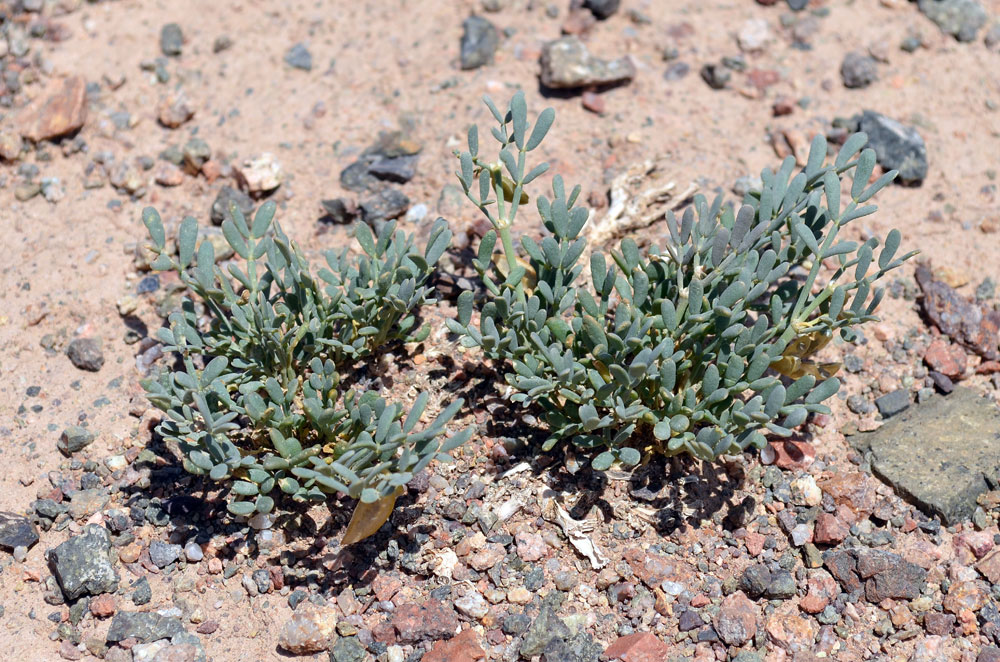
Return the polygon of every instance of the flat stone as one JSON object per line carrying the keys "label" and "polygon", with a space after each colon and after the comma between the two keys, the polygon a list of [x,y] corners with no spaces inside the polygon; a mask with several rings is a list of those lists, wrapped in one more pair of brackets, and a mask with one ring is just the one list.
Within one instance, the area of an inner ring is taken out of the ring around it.
{"label": "flat stone", "polygon": [[87,119],[86,82],[81,76],[72,76],[67,78],[51,80],[41,94],[21,111],[19,130],[22,136],[32,141],[50,140],[61,137],[79,130]]}
{"label": "flat stone", "polygon": [[362,201],[360,205],[361,214],[364,221],[373,225],[383,221],[395,219],[405,214],[409,207],[410,201],[406,195],[395,189],[385,189]]}
{"label": "flat stone", "polygon": [[608,647],[604,654],[605,660],[620,660],[624,662],[658,662],[666,659],[671,648],[650,632],[641,632],[620,637]]}
{"label": "flat stone", "polygon": [[423,603],[417,604],[412,603],[400,605],[392,616],[392,625],[396,631],[397,639],[402,643],[414,643],[428,639],[433,640],[447,638],[453,635],[458,628],[458,620],[454,609],[449,605],[433,598]]}
{"label": "flat stone", "polygon": [[106,592],[113,592],[118,589],[119,577],[111,564],[108,554],[111,548],[111,541],[109,532],[101,526],[91,524],[87,526],[82,534],[73,537],[48,552],[48,559],[54,574],[67,600],[74,600],[84,595],[96,596]]}
{"label": "flat stone", "polygon": [[399,183],[405,183],[411,180],[416,174],[416,167],[419,156],[415,155],[405,155],[389,158],[380,158],[374,161],[368,168],[369,173],[379,179]]}
{"label": "flat stone", "polygon": [[630,81],[635,75],[635,68],[628,56],[613,60],[606,60],[592,56],[582,41],[575,36],[567,36],[545,44],[540,58],[541,72],[540,78],[543,85],[550,88],[567,89],[595,86],[611,85]]}
{"label": "flat stone", "polygon": [[95,436],[89,429],[74,425],[64,429],[56,445],[62,454],[68,457],[88,446],[94,441]]}
{"label": "flat stone", "polygon": [[471,70],[492,63],[496,51],[499,43],[499,34],[495,26],[488,20],[480,16],[473,16],[467,18],[463,23],[463,32],[460,42],[460,61],[462,70]]}
{"label": "flat stone", "polygon": [[959,41],[968,42],[975,40],[978,33],[987,20],[987,14],[983,7],[974,0],[918,0],[919,9],[944,32],[953,36]]}
{"label": "flat stone", "polygon": [[36,527],[28,518],[14,513],[0,512],[0,548],[12,553],[17,546],[29,549],[37,543],[39,539]]}
{"label": "flat stone", "polygon": [[72,364],[79,369],[94,372],[99,371],[103,365],[105,361],[99,342],[95,339],[91,338],[77,338],[70,342],[67,348],[66,353]]}
{"label": "flat stone", "polygon": [[337,639],[330,652],[330,657],[333,662],[364,662],[368,656],[364,646],[359,640],[357,636],[342,636]]}
{"label": "flat stone", "polygon": [[108,642],[118,642],[128,639],[135,639],[142,643],[150,643],[164,639],[170,639],[185,631],[179,618],[166,616],[153,612],[133,612],[119,611],[114,615],[106,637]]}
{"label": "flat stone", "polygon": [[883,418],[887,419],[904,411],[910,406],[910,397],[908,389],[898,389],[875,399],[875,404]]}
{"label": "flat stone", "polygon": [[924,140],[914,128],[906,126],[894,119],[873,111],[864,110],[859,123],[860,130],[868,135],[869,141],[868,145],[875,151],[878,163],[886,170],[899,170],[898,180],[904,184],[919,185],[926,177],[928,170],[927,152]]}
{"label": "flat stone", "polygon": [[922,404],[888,421],[873,433],[853,436],[850,442],[860,449],[871,449],[873,473],[889,484],[902,496],[913,501],[926,513],[939,515],[947,526],[968,519],[975,511],[977,497],[988,490],[999,479],[997,459],[1000,455],[1000,412],[995,404],[970,389],[959,387],[949,396],[935,395]]}

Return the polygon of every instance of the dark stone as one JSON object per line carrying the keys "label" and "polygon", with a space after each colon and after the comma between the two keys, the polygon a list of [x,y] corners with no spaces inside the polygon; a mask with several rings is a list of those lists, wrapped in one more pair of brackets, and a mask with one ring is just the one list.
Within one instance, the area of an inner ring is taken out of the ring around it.
{"label": "dark stone", "polygon": [[306,46],[302,43],[297,43],[286,52],[284,59],[285,63],[294,68],[306,71],[311,71],[312,67],[312,55]]}
{"label": "dark stone", "polygon": [[172,638],[186,631],[178,618],[163,616],[155,612],[129,612],[119,611],[114,615],[106,637],[108,642],[119,642],[132,637],[142,643],[148,643],[164,639]]}
{"label": "dark stone", "polygon": [[547,643],[541,655],[542,662],[599,662],[604,649],[601,645],[594,642],[590,634],[582,631],[567,639],[554,638]]}
{"label": "dark stone", "polygon": [[920,265],[915,272],[915,278],[923,294],[922,304],[925,314],[936,327],[953,340],[988,360],[1000,360],[1000,312],[989,306],[962,296],[953,288],[946,283],[935,279],[931,270],[926,265]]}
{"label": "dark stone", "polygon": [[944,32],[953,36],[960,42],[970,42],[975,40],[978,33],[987,20],[987,14],[983,7],[975,0],[918,0],[919,9]]}
{"label": "dark stone", "polygon": [[369,173],[379,179],[399,183],[405,183],[411,180],[416,174],[416,167],[419,156],[415,155],[407,155],[390,158],[381,158],[373,162],[368,168]]}
{"label": "dark stone", "polygon": [[17,547],[24,547],[29,549],[37,543],[39,538],[36,528],[28,518],[14,513],[0,512],[0,549],[11,552]]}
{"label": "dark stone", "polygon": [[65,428],[57,442],[57,447],[64,456],[68,457],[88,446],[95,440],[95,436],[89,429],[74,425]]}
{"label": "dark stone", "polygon": [[941,636],[946,636],[952,633],[956,620],[956,615],[930,611],[926,613],[924,617],[924,626],[926,631],[930,634]]}
{"label": "dark stone", "polygon": [[219,192],[212,204],[210,212],[211,221],[216,225],[221,225],[226,218],[231,218],[230,209],[230,205],[234,204],[244,216],[247,219],[251,218],[255,207],[254,202],[250,196],[239,190],[225,185]]}
{"label": "dark stone", "polygon": [[705,623],[698,613],[689,609],[685,609],[680,615],[678,619],[678,629],[682,632],[687,632],[702,627]]}
{"label": "dark stone", "polygon": [[911,500],[926,513],[939,515],[948,526],[970,518],[977,507],[976,498],[1000,480],[997,458],[1000,454],[1000,413],[994,404],[970,389],[959,387],[948,397],[938,395],[892,419],[873,433],[853,436],[850,442],[860,450],[871,450],[873,473],[891,486],[904,497]]}
{"label": "dark stone", "polygon": [[178,560],[183,555],[183,547],[178,544],[170,544],[159,540],[155,540],[150,543],[148,548],[150,559],[157,567],[162,569]]}
{"label": "dark stone", "polygon": [[370,190],[378,186],[379,180],[369,172],[370,160],[363,159],[354,162],[347,166],[340,174],[340,183],[346,189],[351,191],[360,192]]}
{"label": "dark stone", "polygon": [[766,565],[760,563],[748,566],[740,578],[738,587],[751,598],[757,598],[764,594],[772,580],[771,574]]}
{"label": "dark stone", "polygon": [[353,203],[342,198],[322,200],[320,203],[326,214],[320,219],[321,222],[339,225],[347,224],[353,221],[357,215],[358,211]]}
{"label": "dark stone", "polygon": [[859,575],[867,580],[865,587],[865,596],[869,602],[876,604],[888,598],[895,599],[913,599],[918,598],[925,584],[927,570],[906,561],[899,555],[880,550],[860,549],[857,553]]}
{"label": "dark stone", "polygon": [[132,585],[133,591],[131,595],[131,599],[134,605],[141,606],[149,603],[152,598],[152,590],[146,577],[142,577]]}
{"label": "dark stone", "polygon": [[869,136],[868,145],[875,151],[878,163],[886,170],[899,170],[898,178],[901,183],[919,185],[926,178],[928,167],[926,146],[923,139],[915,129],[874,111],[867,110],[862,113],[858,128]]}
{"label": "dark stone", "polygon": [[499,44],[499,36],[496,27],[488,20],[479,16],[470,16],[463,23],[463,32],[460,42],[460,51],[461,69],[470,70],[492,63],[495,52]]}
{"label": "dark stone", "polygon": [[50,499],[39,499],[32,504],[35,511],[39,516],[46,519],[53,520],[63,513],[67,512],[67,506],[56,502]]}
{"label": "dark stone", "polygon": [[950,394],[955,388],[954,382],[947,376],[937,371],[929,371],[928,375],[938,390],[945,395]]}
{"label": "dark stone", "polygon": [[410,201],[406,195],[395,189],[385,189],[361,202],[360,208],[363,220],[368,223],[373,225],[379,222],[395,219],[405,214],[409,207]]}
{"label": "dark stone", "polygon": [[541,71],[540,80],[545,87],[559,89],[575,89],[585,87],[613,85],[630,81],[635,75],[635,68],[630,59],[626,57],[610,60],[601,59],[590,54],[587,48],[578,37],[571,35],[546,43],[543,48],[540,59]]}
{"label": "dark stone", "polygon": [[139,294],[151,293],[157,291],[160,286],[159,276],[155,274],[148,276],[141,279],[136,288],[136,293]]}
{"label": "dark stone", "polygon": [[558,618],[552,608],[548,606],[543,606],[538,616],[528,629],[524,636],[519,650],[522,657],[529,658],[541,654],[552,639],[568,639],[572,633],[562,620]]}
{"label": "dark stone", "polygon": [[524,633],[532,623],[531,618],[525,614],[521,613],[509,614],[505,616],[502,622],[501,627],[504,633],[513,636],[517,636]]}
{"label": "dark stone", "polygon": [[671,82],[679,80],[687,76],[690,71],[690,65],[685,62],[675,62],[668,66],[664,74],[664,79]]}
{"label": "dark stone", "polygon": [[845,591],[851,593],[862,589],[862,583],[856,571],[857,560],[850,550],[835,549],[825,552],[822,557],[824,565],[830,573],[841,585]]}
{"label": "dark stone", "polygon": [[179,25],[175,23],[170,23],[162,26],[160,37],[160,45],[162,53],[166,56],[180,56],[183,46],[183,34]]}
{"label": "dark stone", "polygon": [[85,595],[97,596],[103,593],[116,591],[118,587],[119,577],[112,566],[108,555],[111,548],[110,534],[105,528],[95,525],[88,525],[82,534],[73,537],[48,552],[49,563],[66,599],[73,600]]}
{"label": "dark stone", "polygon": [[882,396],[875,400],[875,404],[883,418],[887,419],[906,410],[910,405],[910,397],[908,389],[899,389]]}
{"label": "dark stone", "polygon": [[867,87],[878,78],[877,65],[875,58],[855,52],[849,52],[843,59],[840,72],[845,87],[854,89]]}
{"label": "dark stone", "polygon": [[70,342],[67,348],[66,353],[73,365],[79,369],[96,372],[100,370],[103,365],[105,360],[98,341],[92,338],[79,338]]}
{"label": "dark stone", "polygon": [[700,74],[703,80],[712,88],[717,90],[725,88],[731,78],[731,73],[730,69],[720,64],[709,63],[704,65],[701,69]]}
{"label": "dark stone", "polygon": [[620,5],[620,0],[584,0],[584,6],[592,12],[594,16],[600,20],[607,19],[619,9]]}
{"label": "dark stone", "polygon": [[367,651],[356,636],[348,636],[344,637],[339,637],[332,648],[329,653],[329,659],[333,662],[363,662],[367,657]]}
{"label": "dark stone", "polygon": [[976,662],[1000,662],[1000,648],[993,646],[985,646],[980,651],[976,659]]}
{"label": "dark stone", "polygon": [[807,6],[810,0],[787,0],[787,3],[790,9],[794,11],[803,11]]}
{"label": "dark stone", "polygon": [[267,569],[257,569],[252,574],[252,578],[260,594],[265,594],[271,590],[272,584],[270,573]]}
{"label": "dark stone", "polygon": [[773,574],[771,581],[766,590],[766,596],[770,599],[787,599],[792,597],[796,594],[797,586],[794,576],[788,570],[780,570]]}

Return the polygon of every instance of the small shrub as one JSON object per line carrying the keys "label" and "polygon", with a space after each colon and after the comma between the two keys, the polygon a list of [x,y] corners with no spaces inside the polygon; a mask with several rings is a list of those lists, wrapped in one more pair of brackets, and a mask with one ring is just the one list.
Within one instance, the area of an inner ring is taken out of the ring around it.
{"label": "small shrub", "polygon": [[[356,237],[364,253],[356,258],[330,251],[325,257],[327,266],[314,277],[306,260],[273,220],[275,204],[262,204],[250,226],[235,205],[222,227],[226,240],[240,260],[230,263],[226,272],[216,263],[212,242],[199,240],[196,220],[186,217],[179,228],[175,256],[168,246],[161,220],[153,208],[144,209],[143,220],[151,236],[155,270],[175,270],[190,295],[157,334],[168,350],[179,354],[179,366],[143,383],[151,403],[167,414],[156,430],[181,448],[185,470],[230,484],[235,497],[227,506],[236,515],[271,512],[276,489],[298,501],[323,499],[340,492],[368,504],[390,504],[371,532],[384,522],[398,493],[411,477],[434,459],[448,459],[446,454],[469,438],[471,428],[444,439],[445,427],[462,405],[461,399],[451,403],[426,427],[417,426],[429,400],[424,392],[408,410],[371,392],[341,391],[341,372],[393,342],[423,340],[429,329],[417,327],[420,307],[435,302],[426,283],[437,261],[450,244],[451,234],[442,218],[433,225],[426,247],[418,252],[409,236],[388,222],[375,237],[365,223],[357,226]],[[194,300],[202,302],[208,319],[199,319]]]}
{"label": "small shrub", "polygon": [[[502,114],[489,99],[485,101],[498,125],[490,131],[500,146],[495,162],[481,156],[477,127],[469,129],[468,150],[460,154],[458,178],[466,193],[494,226],[481,241],[475,264],[488,294],[478,304],[470,291],[459,296],[457,318],[448,325],[469,346],[500,362],[514,402],[542,409],[550,434],[542,447],[546,451],[563,439],[596,453],[591,466],[603,471],[617,461],[631,467],[654,453],[686,453],[709,460],[765,443],[765,433],[786,437],[812,413],[830,411],[822,402],[838,391],[837,364],[818,364],[810,359],[837,332],[851,340],[856,326],[872,320],[884,292],[873,284],[912,255],[896,257],[901,234],[891,230],[876,258],[877,238],[860,243],[837,239],[844,225],[877,210],[865,203],[897,175],[890,171],[869,185],[876,159],[863,134],[852,135],[829,163],[824,137],[814,139],[806,166],[794,176],[795,160],[788,157],[777,172],[763,170],[763,191],[746,196],[738,208],[698,196],[679,220],[668,212],[661,244],[642,251],[633,239],[625,238],[610,256],[594,251],[584,272],[588,210],[577,205],[580,186],[567,193],[560,176],[553,179],[551,198],[539,197],[536,205],[546,233],[538,243],[519,227],[520,251],[511,236],[520,206],[528,200],[523,189],[548,169],[544,163],[527,171],[526,155],[539,146],[555,117],[547,108],[530,128],[523,93],[517,93]],[[852,174],[847,206],[840,204],[843,175]],[[479,326],[472,324],[473,309],[479,306]]]}

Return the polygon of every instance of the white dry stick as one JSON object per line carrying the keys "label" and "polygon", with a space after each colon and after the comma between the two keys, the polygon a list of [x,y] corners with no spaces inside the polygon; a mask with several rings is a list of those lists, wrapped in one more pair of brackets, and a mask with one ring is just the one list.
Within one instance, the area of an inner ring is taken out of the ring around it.
{"label": "white dry stick", "polygon": [[587,520],[574,520],[566,510],[559,505],[554,491],[542,488],[539,493],[542,517],[546,520],[558,524],[576,550],[588,559],[594,569],[599,569],[607,565],[608,561],[588,534],[594,527],[594,523]]}

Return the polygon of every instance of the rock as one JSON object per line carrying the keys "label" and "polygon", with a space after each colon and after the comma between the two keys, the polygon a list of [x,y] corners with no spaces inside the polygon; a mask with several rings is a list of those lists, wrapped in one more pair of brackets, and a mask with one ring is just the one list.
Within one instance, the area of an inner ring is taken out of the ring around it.
{"label": "rock", "polygon": [[297,43],[288,50],[284,56],[284,62],[293,68],[307,71],[311,71],[313,63],[311,54],[305,44],[301,43]]}
{"label": "rock", "polygon": [[954,36],[958,41],[967,42],[975,40],[978,33],[985,23],[987,18],[987,14],[981,5],[975,0],[918,0],[918,8],[945,33]]}
{"label": "rock", "polygon": [[641,632],[620,637],[608,647],[604,653],[604,660],[620,660],[624,662],[659,662],[667,659],[667,655],[671,652],[671,648],[650,632]]}
{"label": "rock", "polygon": [[22,547],[26,550],[31,548],[38,542],[39,538],[35,525],[26,517],[13,513],[0,511],[0,548],[8,552],[12,552],[17,548]]}
{"label": "rock", "polygon": [[16,161],[19,157],[24,148],[24,143],[19,133],[8,129],[0,130],[0,158],[6,161],[11,162]]}
{"label": "rock", "polygon": [[898,389],[875,399],[875,404],[883,418],[887,419],[904,411],[910,406],[910,397],[908,389]]}
{"label": "rock", "polygon": [[859,129],[867,134],[869,139],[868,145],[875,151],[878,163],[887,171],[895,169],[899,172],[898,178],[901,183],[919,185],[927,175],[928,167],[926,146],[923,139],[914,128],[906,126],[895,120],[870,110],[865,110],[860,120]]}
{"label": "rock", "polygon": [[52,79],[35,99],[21,111],[19,129],[20,135],[34,142],[58,138],[75,132],[83,126],[87,117],[86,82],[81,76],[72,76],[64,79]]}
{"label": "rock", "polygon": [[932,271],[924,265],[919,265],[914,274],[924,296],[922,300],[923,310],[932,323],[942,332],[956,342],[973,351],[989,361],[1000,359],[1000,311],[961,296],[948,284],[935,278]]}
{"label": "rock", "polygon": [[713,89],[719,90],[725,88],[731,79],[731,73],[730,69],[721,64],[709,63],[701,67],[700,74],[703,80]]}
{"label": "rock", "polygon": [[988,31],[984,37],[984,43],[988,49],[993,49],[1000,45],[1000,23],[995,23]]}
{"label": "rock", "polygon": [[477,591],[470,591],[470,592],[454,600],[455,609],[459,612],[474,619],[479,620],[485,617],[490,611],[489,605],[485,598]]}
{"label": "rock", "polygon": [[953,582],[950,587],[942,603],[943,608],[948,612],[958,615],[964,610],[968,610],[974,613],[980,610],[986,603],[989,597],[989,593],[979,580]]}
{"label": "rock", "polygon": [[211,206],[210,215],[212,222],[216,225],[221,225],[226,218],[230,218],[230,205],[234,203],[248,221],[252,217],[255,207],[253,199],[248,195],[237,189],[224,185],[217,195]]}
{"label": "rock", "polygon": [[925,584],[927,571],[895,554],[887,551],[864,548],[850,550],[834,550],[823,555],[824,564],[833,576],[838,580],[845,591],[854,592],[864,587],[865,598],[870,602],[877,603],[887,598],[898,599],[914,599],[920,596]]}
{"label": "rock", "polygon": [[832,514],[826,513],[820,513],[817,517],[815,523],[813,537],[813,542],[817,544],[826,545],[836,545],[843,541],[849,533],[850,527]]}
{"label": "rock", "polygon": [[976,659],[976,662],[1000,662],[1000,648],[993,646],[984,646],[980,651]]}
{"label": "rock", "polygon": [[536,562],[548,556],[549,548],[540,535],[522,531],[515,536],[518,556],[524,561],[531,563]]}
{"label": "rock", "polygon": [[159,103],[157,115],[159,122],[165,127],[174,129],[179,127],[191,119],[195,115],[195,110],[190,105],[186,96],[182,92],[176,91],[164,96]]}
{"label": "rock", "polygon": [[368,168],[368,172],[375,177],[381,180],[389,181],[399,183],[405,183],[411,180],[415,176],[417,162],[419,157],[416,155],[405,155],[391,158],[380,158],[374,161]]}
{"label": "rock", "polygon": [[422,658],[422,662],[474,662],[487,659],[486,653],[480,644],[476,632],[469,628],[452,638],[445,641],[438,641]]}
{"label": "rock", "polygon": [[771,40],[771,33],[767,20],[762,18],[748,19],[743,25],[737,35],[737,41],[741,50],[748,53],[755,53],[764,50]]}
{"label": "rock", "polygon": [[169,57],[175,57],[180,55],[182,51],[184,40],[182,31],[179,25],[175,23],[170,23],[162,26],[160,37],[160,46],[162,54]]}
{"label": "rock", "polygon": [[987,556],[977,563],[975,567],[981,574],[993,584],[1000,584],[1000,549]]}
{"label": "rock", "polygon": [[570,35],[547,43],[543,47],[540,59],[541,69],[540,81],[545,87],[559,89],[570,89],[593,86],[612,85],[630,81],[635,75],[635,67],[627,56],[614,60],[606,60],[592,56],[582,41],[578,37]]}
{"label": "rock", "polygon": [[73,365],[79,369],[94,372],[99,371],[103,365],[105,360],[98,341],[92,338],[77,338],[70,342],[66,349],[66,353]]}
{"label": "rock", "polygon": [[89,610],[95,617],[102,618],[106,618],[114,614],[116,610],[116,602],[114,596],[110,594],[103,594],[89,601]]}
{"label": "rock", "polygon": [[338,225],[344,225],[353,221],[357,216],[359,212],[355,203],[345,198],[330,199],[321,200],[320,204],[326,214],[319,221]]}
{"label": "rock", "polygon": [[109,502],[110,496],[105,489],[96,488],[90,489],[79,490],[72,493],[71,500],[68,511],[71,516],[75,519],[80,520],[87,518],[105,508]]}
{"label": "rock", "polygon": [[868,475],[860,472],[850,472],[848,473],[838,473],[828,478],[824,478],[817,483],[823,491],[830,495],[836,505],[842,505],[848,507],[856,513],[866,515],[874,511],[877,482]]}
{"label": "rock", "polygon": [[814,507],[820,505],[822,498],[822,491],[818,486],[813,476],[807,474],[795,480],[790,483],[790,489],[792,501],[795,505]]}
{"label": "rock", "polygon": [[116,643],[128,639],[135,639],[142,643],[150,643],[165,639],[170,639],[185,632],[183,625],[177,617],[165,616],[155,612],[131,612],[119,611],[114,615],[106,637],[107,641]]}
{"label": "rock", "polygon": [[183,547],[178,544],[169,544],[159,540],[155,540],[150,543],[148,548],[150,559],[154,565],[162,569],[179,559],[183,553]]}
{"label": "rock", "polygon": [[1000,412],[993,403],[969,389],[957,388],[950,396],[934,395],[922,404],[887,422],[875,432],[851,437],[851,443],[871,451],[873,472],[903,496],[913,501],[925,512],[938,515],[949,525],[968,519],[976,509],[976,499],[1000,478],[996,459],[1000,454]]}
{"label": "rock", "polygon": [[457,616],[454,610],[450,605],[434,599],[430,599],[420,604],[409,603],[400,605],[392,615],[391,623],[396,632],[398,641],[405,644],[410,644],[429,639],[434,640],[442,639],[452,636],[459,627]]}
{"label": "rock", "polygon": [[583,6],[591,11],[594,16],[600,20],[606,19],[619,10],[620,4],[620,0],[584,0]]}
{"label": "rock", "polygon": [[469,70],[478,68],[493,62],[494,54],[498,47],[499,41],[498,31],[491,21],[479,16],[469,16],[463,23],[463,32],[460,42],[460,61],[462,70]]}
{"label": "rock", "polygon": [[849,52],[843,59],[840,71],[844,87],[854,89],[867,87],[878,78],[876,59],[857,52]]}
{"label": "rock", "polygon": [[809,651],[813,650],[815,638],[819,628],[812,619],[802,617],[792,603],[786,603],[774,611],[766,618],[764,627],[770,640],[776,645],[790,652]]}
{"label": "rock", "polygon": [[810,466],[816,457],[815,449],[809,442],[793,440],[773,440],[761,451],[761,461],[765,464],[774,464],[780,468],[791,471],[804,470]]}
{"label": "rock", "polygon": [[828,572],[821,570],[811,571],[808,581],[808,592],[799,602],[799,608],[806,613],[819,614],[836,598],[840,591],[837,582]]}
{"label": "rock", "polygon": [[797,591],[797,584],[795,579],[789,571],[781,569],[774,573],[768,586],[765,593],[766,597],[770,599],[787,599],[793,597]]}
{"label": "rock", "polygon": [[954,615],[935,612],[927,612],[924,617],[924,627],[929,634],[942,636],[946,636],[950,634],[955,626],[956,618]]}
{"label": "rock", "polygon": [[400,191],[393,189],[385,189],[362,201],[360,205],[361,215],[364,221],[374,226],[380,222],[395,219],[405,214],[410,204],[409,198]]}
{"label": "rock", "polygon": [[280,164],[276,159],[273,154],[265,152],[257,156],[244,160],[239,166],[234,168],[234,174],[241,188],[245,190],[250,196],[259,197],[272,191],[281,185],[284,175]]}
{"label": "rock", "polygon": [[152,591],[150,586],[146,577],[142,577],[132,585],[133,591],[130,598],[135,606],[141,606],[149,603],[152,598]]}
{"label": "rock", "polygon": [[64,456],[68,457],[88,446],[95,440],[95,436],[89,429],[74,425],[68,427],[63,430],[57,443],[57,447]]}
{"label": "rock", "polygon": [[204,165],[211,157],[211,150],[208,144],[203,140],[199,138],[192,138],[186,142],[182,148],[182,154],[185,166],[191,174],[195,175],[199,173]]}
{"label": "rock", "polygon": [[161,186],[172,187],[182,184],[184,180],[184,172],[178,167],[169,163],[163,163],[158,167],[154,176],[154,181]]}
{"label": "rock", "polygon": [[965,351],[941,338],[936,338],[928,347],[924,355],[924,361],[931,370],[942,375],[950,381],[960,379],[965,373],[967,362],[967,357]]}
{"label": "rock", "polygon": [[548,644],[555,639],[566,639],[571,636],[571,632],[565,623],[556,616],[551,606],[546,604],[542,606],[537,617],[525,633],[519,651],[522,657],[529,658],[541,654]]}
{"label": "rock", "polygon": [[338,619],[338,610],[333,606],[320,606],[309,602],[301,604],[295,611],[290,619],[283,625],[279,635],[278,646],[288,652],[295,654],[311,654],[327,649],[331,642],[331,638],[335,636],[335,630]]}
{"label": "rock", "polygon": [[85,595],[95,596],[107,592],[115,592],[118,587],[119,577],[111,564],[108,554],[111,548],[110,535],[106,529],[100,526],[92,524],[86,526],[82,534],[72,537],[47,553],[49,563],[66,599],[73,600]]}
{"label": "rock", "polygon": [[748,596],[752,598],[759,598],[767,589],[771,582],[771,574],[767,566],[761,562],[747,567],[741,576],[738,585],[740,589]]}
{"label": "rock", "polygon": [[566,639],[562,638],[553,638],[546,646],[540,658],[541,662],[600,662],[604,646],[594,641],[591,635],[581,630],[574,635]]}
{"label": "rock", "polygon": [[757,629],[756,621],[758,612],[756,607],[742,591],[738,591],[724,598],[719,610],[714,619],[715,629],[723,643],[733,646],[739,646],[748,641],[753,637]]}
{"label": "rock", "polygon": [[342,636],[337,639],[330,652],[330,656],[331,662],[364,662],[368,657],[367,652],[359,640],[357,636]]}

